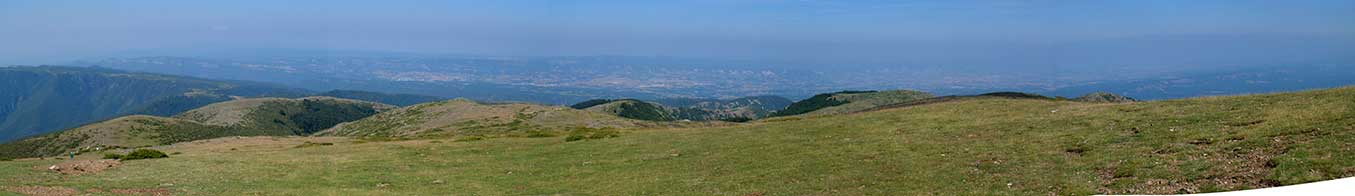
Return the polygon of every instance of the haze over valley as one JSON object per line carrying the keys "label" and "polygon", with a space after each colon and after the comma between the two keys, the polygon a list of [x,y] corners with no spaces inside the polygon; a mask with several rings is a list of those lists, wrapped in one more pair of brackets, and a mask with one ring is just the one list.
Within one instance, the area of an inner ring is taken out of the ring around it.
{"label": "haze over valley", "polygon": [[1355,179],[1355,50],[1355,1],[836,1],[832,0],[670,1],[309,1],[0,1],[0,195],[980,195],[1095,195],[1246,194],[1352,195]]}

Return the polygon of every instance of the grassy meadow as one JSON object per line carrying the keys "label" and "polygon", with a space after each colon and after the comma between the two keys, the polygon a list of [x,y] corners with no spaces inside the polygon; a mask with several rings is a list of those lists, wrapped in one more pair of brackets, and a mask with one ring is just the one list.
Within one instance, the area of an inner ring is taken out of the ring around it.
{"label": "grassy meadow", "polygon": [[[166,152],[179,152],[169,158],[125,161],[117,168],[95,174],[63,175],[45,170],[62,159],[0,161],[0,186],[64,187],[99,196],[115,189],[161,189],[184,195],[1052,195],[1082,195],[1104,193],[1171,194],[1250,189],[1355,176],[1355,87],[1294,93],[1202,98],[1135,103],[1099,104],[1064,101],[989,98],[938,103],[855,114],[780,118],[768,121],[720,127],[624,130],[620,137],[567,142],[561,137],[529,138],[510,137],[471,141],[444,139],[373,141],[335,137],[261,137],[225,138],[156,147]],[[334,145],[303,145],[307,142],[326,142]],[[81,159],[99,158],[90,153]]]}

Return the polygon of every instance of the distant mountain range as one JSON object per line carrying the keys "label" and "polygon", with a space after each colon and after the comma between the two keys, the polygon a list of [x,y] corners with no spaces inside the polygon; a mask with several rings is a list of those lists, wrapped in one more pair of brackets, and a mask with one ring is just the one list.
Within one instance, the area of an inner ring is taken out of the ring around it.
{"label": "distant mountain range", "polygon": [[1146,100],[1168,99],[1193,97],[1278,92],[1312,89],[1332,88],[1355,84],[1355,70],[1350,66],[1322,65],[1310,65],[1302,66],[1289,66],[1263,67],[1241,69],[1169,74],[1160,77],[1134,80],[1106,81],[1074,85],[1049,91],[1029,91],[1071,97],[1091,92],[1103,91]]}
{"label": "distant mountain range", "polygon": [[959,95],[1003,91],[1017,91],[1069,97],[1103,91],[1149,100],[1215,95],[1326,88],[1355,82],[1348,65],[1337,63],[1296,64],[1277,66],[1215,66],[1211,69],[1187,68],[1192,66],[1127,66],[1115,68],[1093,69],[1076,66],[1048,67],[1031,70],[994,69],[999,71],[968,70],[943,66],[845,66],[840,69],[819,69],[803,66],[776,66],[752,62],[604,56],[588,57],[499,57],[377,55],[346,54],[340,55],[284,56],[260,56],[216,58],[157,57],[115,58],[71,63],[76,66],[97,66],[136,71],[190,76],[214,79],[269,82],[316,91],[343,89],[390,93],[421,94],[442,97],[461,97],[484,101],[499,102],[511,101],[566,105],[591,99],[624,97],[661,102],[670,98],[725,99],[761,95],[775,95],[798,99],[824,92],[877,89],[913,89],[941,95]]}
{"label": "distant mountain range", "polygon": [[307,91],[279,86],[248,82],[227,82],[158,74],[134,73],[107,69],[45,66],[41,67],[0,67],[0,105],[0,142],[55,130],[69,128],[82,124],[127,114],[172,114],[233,97],[297,97],[305,95]]}
{"label": "distant mountain range", "polygon": [[[271,97],[294,98],[317,94],[307,90],[257,82],[212,80],[189,77],[158,74],[130,72],[101,68],[66,67],[56,66],[17,66],[13,67],[0,67],[0,142],[74,127],[84,124],[130,114],[140,114],[160,116],[170,116],[213,103],[251,97]],[[390,102],[394,105],[408,105],[416,102],[440,100],[436,97],[401,94],[391,94],[351,91],[333,91],[318,94],[329,96],[379,102]]]}

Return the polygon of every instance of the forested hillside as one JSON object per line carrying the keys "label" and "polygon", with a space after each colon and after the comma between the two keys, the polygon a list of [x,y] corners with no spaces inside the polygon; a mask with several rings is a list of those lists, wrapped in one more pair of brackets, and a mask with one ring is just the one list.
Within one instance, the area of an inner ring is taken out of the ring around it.
{"label": "forested hillside", "polygon": [[299,97],[308,93],[302,90],[256,83],[216,81],[177,76],[128,72],[99,68],[90,68],[47,66],[18,66],[0,68],[0,142],[73,127],[83,124],[127,114],[142,114],[169,115],[215,102],[229,100],[231,96],[250,97]]}

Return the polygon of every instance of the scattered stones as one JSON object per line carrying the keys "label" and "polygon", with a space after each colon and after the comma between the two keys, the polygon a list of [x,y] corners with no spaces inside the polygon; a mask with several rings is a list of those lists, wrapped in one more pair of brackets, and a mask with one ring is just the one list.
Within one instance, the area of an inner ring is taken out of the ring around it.
{"label": "scattered stones", "polygon": [[445,182],[445,181],[438,179],[440,180],[436,180],[431,183],[433,184],[444,184]]}
{"label": "scattered stones", "polygon": [[102,172],[107,169],[113,168],[121,165],[121,162],[117,160],[112,160],[103,159],[99,160],[80,160],[64,162],[50,167],[48,169],[62,174],[73,175]]}
{"label": "scattered stones", "polygon": [[392,185],[389,183],[380,183],[375,186],[378,188],[383,188],[381,189],[388,188]]}

